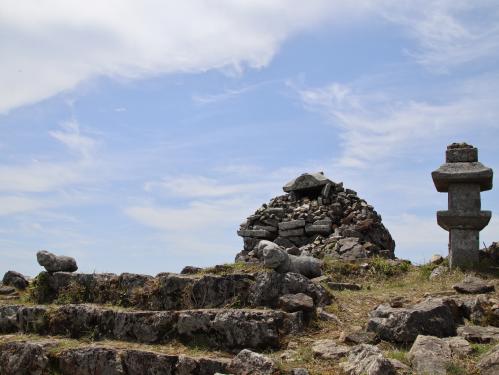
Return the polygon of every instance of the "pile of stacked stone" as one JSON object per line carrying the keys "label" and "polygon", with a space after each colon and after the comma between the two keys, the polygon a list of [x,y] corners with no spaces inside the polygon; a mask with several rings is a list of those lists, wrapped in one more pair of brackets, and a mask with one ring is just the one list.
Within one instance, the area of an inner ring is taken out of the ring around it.
{"label": "pile of stacked stone", "polygon": [[343,183],[335,183],[320,173],[306,173],[291,181],[282,188],[286,194],[272,199],[268,204],[264,204],[239,227],[238,234],[244,241],[244,248],[236,257],[236,261],[253,262],[262,262],[261,255],[257,250],[259,242],[263,240],[271,241],[283,248],[290,254],[301,256],[307,255],[322,259],[329,257],[337,259],[352,260],[380,256],[393,259],[395,244],[389,232],[382,223],[381,216],[364,200],[358,197],[355,191],[343,187]]}

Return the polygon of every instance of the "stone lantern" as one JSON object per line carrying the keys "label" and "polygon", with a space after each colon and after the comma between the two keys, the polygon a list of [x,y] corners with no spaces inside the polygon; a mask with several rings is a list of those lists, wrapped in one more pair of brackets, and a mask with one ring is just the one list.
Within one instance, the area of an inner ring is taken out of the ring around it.
{"label": "stone lantern", "polygon": [[481,205],[480,192],[492,189],[493,170],[478,162],[478,149],[465,143],[453,143],[447,147],[446,156],[446,163],[431,174],[438,192],[448,192],[448,211],[437,211],[437,222],[441,227],[449,232],[449,259],[450,267],[472,268],[479,263],[479,233],[489,222],[491,218],[491,211],[481,211]]}

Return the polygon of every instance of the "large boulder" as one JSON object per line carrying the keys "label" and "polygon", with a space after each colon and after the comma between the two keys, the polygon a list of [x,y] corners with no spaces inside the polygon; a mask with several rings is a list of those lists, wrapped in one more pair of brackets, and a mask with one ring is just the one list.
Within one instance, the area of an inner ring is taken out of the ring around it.
{"label": "large boulder", "polygon": [[394,258],[395,244],[390,234],[381,221],[381,216],[364,200],[358,197],[355,191],[344,188],[342,183],[335,183],[320,173],[306,173],[286,184],[283,189],[288,194],[273,198],[268,204],[264,204],[240,226],[237,234],[243,238],[244,248],[236,257],[236,261],[255,262],[262,262],[261,253],[256,247],[263,240],[270,241],[297,255],[310,255],[318,258],[329,257],[341,259],[355,259],[376,256]]}
{"label": "large boulder", "polygon": [[37,253],[37,259],[38,263],[42,266],[49,272],[75,272],[78,268],[75,259],[71,257],[65,256],[58,256],[52,253],[45,250],[42,250]]}
{"label": "large boulder", "polygon": [[18,272],[14,271],[7,271],[4,275],[2,282],[3,284],[8,286],[12,286],[18,289],[24,290],[29,284],[27,277]]}
{"label": "large boulder", "polygon": [[430,298],[408,308],[394,308],[387,304],[382,304],[370,313],[370,317],[367,327],[368,331],[376,333],[380,339],[397,343],[412,343],[418,335],[429,335],[439,337],[455,336],[456,332],[456,318],[453,304],[449,301],[441,299],[432,299]]}

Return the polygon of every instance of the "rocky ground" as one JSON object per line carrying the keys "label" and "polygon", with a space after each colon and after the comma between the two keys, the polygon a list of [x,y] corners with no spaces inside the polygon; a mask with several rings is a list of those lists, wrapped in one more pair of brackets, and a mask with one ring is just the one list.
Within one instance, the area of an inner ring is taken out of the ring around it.
{"label": "rocky ground", "polygon": [[0,375],[21,374],[282,374],[499,374],[499,275],[495,267],[474,275],[448,270],[442,257],[425,266],[414,266],[407,262],[374,257],[368,260],[349,261],[331,260],[324,263],[322,276],[311,280],[296,273],[279,273],[257,264],[238,264],[218,266],[208,269],[186,268],[187,274],[160,274],[154,277],[142,275],[82,274],[67,272],[43,272],[24,290],[9,286],[0,287]]}

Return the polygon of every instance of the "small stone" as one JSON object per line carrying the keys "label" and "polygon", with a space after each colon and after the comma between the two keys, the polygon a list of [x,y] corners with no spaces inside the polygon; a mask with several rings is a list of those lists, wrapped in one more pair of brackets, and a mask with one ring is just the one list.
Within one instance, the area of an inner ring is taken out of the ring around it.
{"label": "small stone", "polygon": [[399,296],[398,296],[390,299],[389,303],[392,308],[400,308],[404,306],[404,304],[408,302],[408,301],[405,297]]}
{"label": "small stone", "polygon": [[464,281],[453,286],[453,287],[457,292],[465,294],[479,294],[492,292],[495,290],[494,286],[487,283],[483,280],[475,277],[467,277]]}
{"label": "small stone", "polygon": [[319,307],[316,312],[317,316],[317,317],[319,320],[328,321],[334,322],[338,324],[342,324],[341,320],[334,314],[326,311],[321,307]]}
{"label": "small stone", "polygon": [[238,355],[233,358],[229,367],[231,372],[235,375],[272,375],[276,373],[278,369],[275,363],[269,358],[261,354],[253,352],[247,349],[243,349]]}
{"label": "small stone", "polygon": [[345,336],[344,341],[345,343],[358,345],[359,344],[375,344],[379,342],[379,340],[376,334],[372,332],[367,332],[363,330],[359,330],[350,333]]}
{"label": "small stone", "polygon": [[7,271],[4,276],[2,282],[3,284],[8,286],[12,286],[18,289],[24,290],[29,284],[29,280],[25,276],[18,272],[14,271]]}
{"label": "small stone", "polygon": [[309,375],[309,373],[307,369],[303,368],[295,368],[290,371],[290,375]]}
{"label": "small stone", "polygon": [[283,310],[287,312],[291,312],[304,311],[309,312],[314,310],[314,303],[313,299],[309,296],[303,293],[298,293],[296,294],[288,294],[284,295],[279,298],[279,305]]}
{"label": "small stone", "polygon": [[349,353],[350,349],[348,346],[339,345],[333,340],[326,339],[317,341],[312,344],[312,351],[314,356],[322,359],[333,360],[337,360],[345,356]]}
{"label": "small stone", "polygon": [[388,358],[388,359],[394,368],[395,368],[397,375],[408,375],[412,373],[411,369],[409,366],[398,360],[390,358]]}
{"label": "small stone", "polygon": [[78,268],[75,259],[71,257],[65,256],[58,256],[54,254],[44,250],[37,252],[37,260],[40,265],[44,267],[49,272],[75,272]]}

